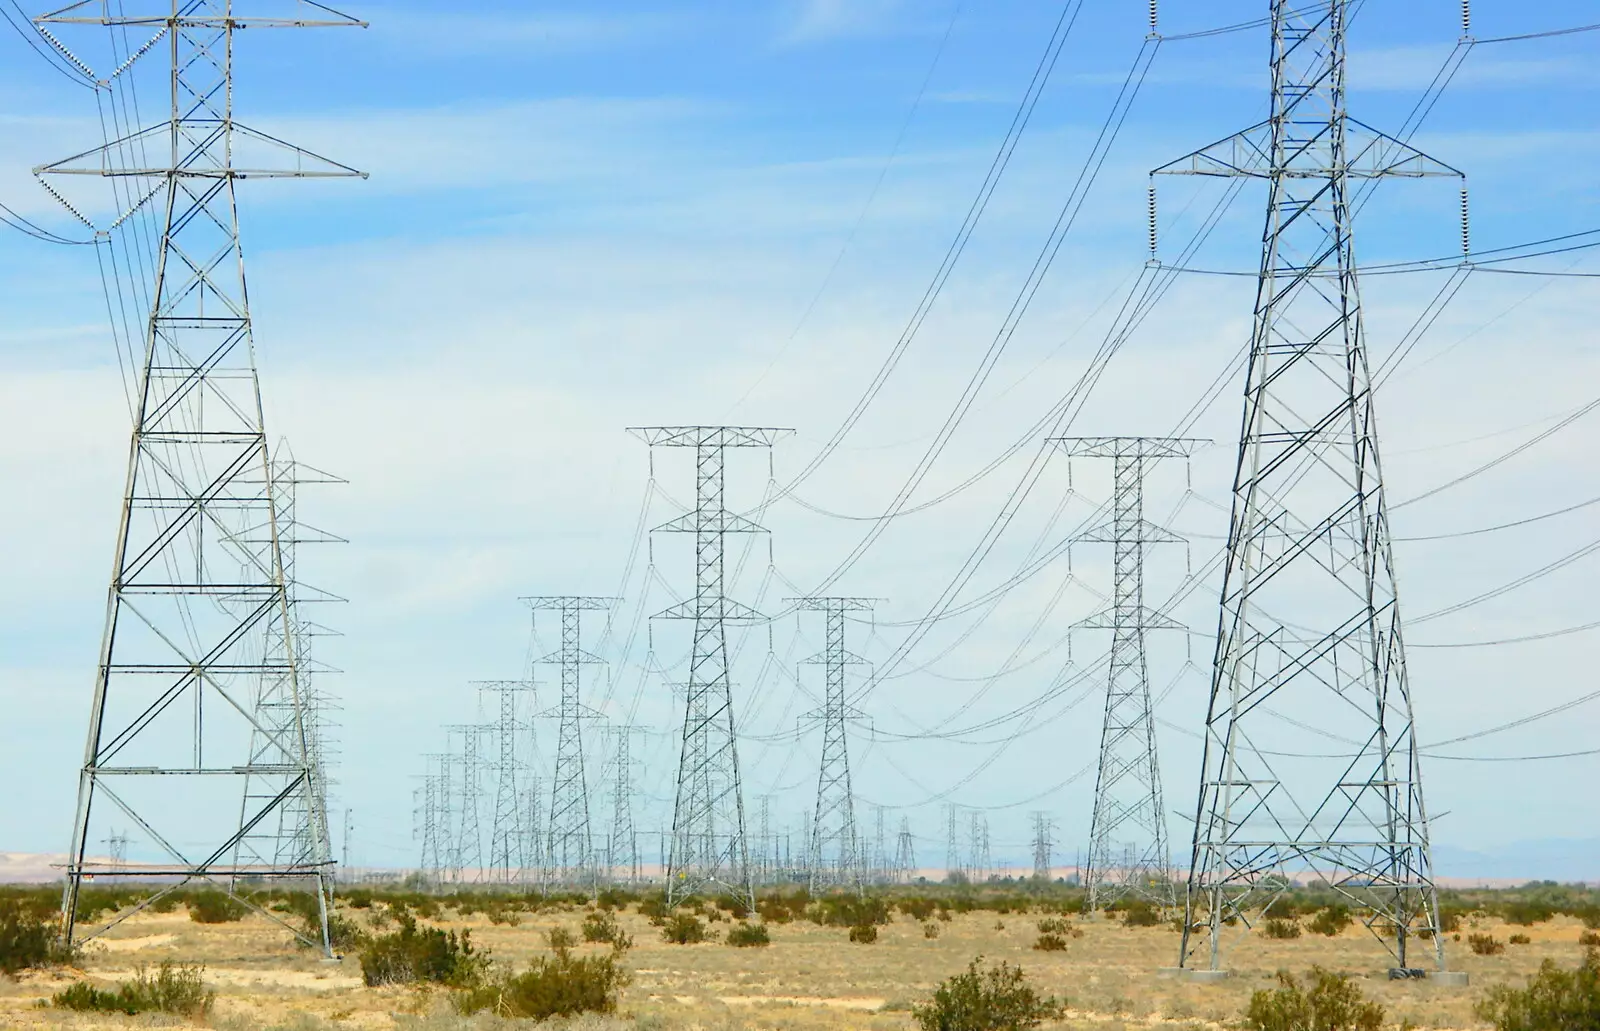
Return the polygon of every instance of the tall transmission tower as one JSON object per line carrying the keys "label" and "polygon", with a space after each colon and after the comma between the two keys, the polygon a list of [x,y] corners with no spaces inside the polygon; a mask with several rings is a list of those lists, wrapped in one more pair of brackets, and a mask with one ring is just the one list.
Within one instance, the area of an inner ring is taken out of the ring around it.
{"label": "tall transmission tower", "polygon": [[987,882],[991,868],[991,855],[987,814],[980,810],[972,810],[969,819],[968,844],[968,877],[977,884]]}
{"label": "tall transmission tower", "polygon": [[[1156,171],[1265,179],[1269,193],[1199,793],[1180,966],[1189,966],[1204,942],[1211,970],[1219,969],[1223,930],[1236,922],[1248,928],[1294,876],[1316,876],[1358,908],[1399,969],[1410,973],[1408,943],[1420,931],[1431,935],[1440,971],[1444,960],[1406,665],[1352,236],[1352,212],[1375,180],[1461,174],[1413,148],[1346,117],[1346,0],[1310,4],[1272,0],[1271,111],[1267,121]],[[1343,755],[1331,756],[1329,740],[1352,742]]]}
{"label": "tall transmission tower", "polygon": [[461,752],[451,754],[458,766],[459,776],[456,799],[459,804],[459,811],[451,814],[458,821],[455,827],[449,864],[454,880],[461,884],[470,873],[475,880],[481,878],[484,868],[484,859],[481,826],[483,751],[481,746],[484,738],[492,736],[498,728],[493,724],[460,724],[446,727],[447,732],[461,736]]}
{"label": "tall transmission tower", "polygon": [[[430,771],[421,775],[421,787],[417,789],[413,813],[414,837],[420,844],[418,870],[427,883],[436,884],[440,881],[444,854],[441,811],[444,792],[443,774]],[[438,761],[439,757],[431,755],[426,757],[432,765]]]}
{"label": "tall transmission tower", "polygon": [[[247,128],[233,116],[234,35],[241,28],[363,25],[328,8],[307,6],[284,18],[234,16],[231,0],[186,0],[154,15],[127,14],[84,0],[38,19],[43,26],[93,26],[121,41],[132,31],[153,35],[100,81],[131,79],[149,54],[166,54],[167,108],[155,125],[35,171],[42,176],[96,176],[134,199],[106,233],[116,235],[129,217],[163,213],[135,394],[137,401],[115,556],[68,857],[63,904],[63,935],[70,944],[96,937],[128,912],[85,934],[77,922],[82,881],[100,871],[85,849],[98,835],[95,819],[118,815],[139,825],[164,858],[141,868],[140,876],[168,884],[133,905],[136,911],[192,879],[222,882],[242,902],[266,912],[232,890],[244,881],[303,885],[317,896],[318,930],[307,933],[265,913],[331,957],[327,926],[333,863],[325,837],[288,861],[240,856],[239,841],[259,825],[276,823],[284,806],[318,806],[317,775],[302,715],[276,743],[277,769],[248,761],[249,735],[274,732],[255,720],[250,702],[263,677],[286,675],[297,712],[302,712],[293,649],[268,655],[268,637],[292,638],[291,616],[277,532],[258,533],[277,519],[236,215],[235,182],[242,177],[347,177],[361,173]],[[282,776],[285,787],[239,823],[230,818],[247,778]]]}
{"label": "tall transmission tower", "polygon": [[1077,625],[1113,631],[1090,841],[1085,908],[1091,911],[1130,894],[1167,908],[1175,903],[1152,708],[1145,637],[1148,630],[1181,629],[1181,624],[1144,606],[1144,554],[1149,544],[1181,542],[1182,538],[1144,518],[1144,479],[1149,466],[1164,458],[1185,457],[1207,442],[1184,438],[1102,437],[1094,438],[1053,438],[1051,442],[1071,457],[1109,458],[1113,462],[1114,487],[1111,520],[1091,528],[1077,540],[1113,544],[1113,595],[1110,607]]}
{"label": "tall transmission tower", "polygon": [[737,753],[726,628],[729,622],[761,622],[764,618],[752,608],[725,596],[724,541],[729,533],[764,533],[759,524],[726,508],[726,451],[731,448],[767,448],[791,430],[770,428],[712,426],[674,426],[631,430],[651,447],[693,448],[696,474],[696,508],[656,528],[660,532],[692,533],[695,540],[696,587],[693,597],[658,614],[658,618],[683,619],[693,622],[693,636],[667,877],[667,900],[670,907],[703,892],[731,893],[749,914],[755,911],[746,834],[746,825]]}
{"label": "tall transmission tower", "polygon": [[821,721],[823,734],[816,802],[812,820],[809,854],[809,890],[814,893],[830,886],[847,886],[861,891],[864,860],[856,826],[846,738],[846,722],[863,715],[846,704],[845,686],[847,666],[865,665],[865,660],[846,649],[845,632],[846,613],[872,611],[874,599],[839,597],[810,597],[793,600],[798,610],[823,613],[825,621],[824,650],[801,662],[824,666],[825,706],[804,716],[802,720]]}
{"label": "tall transmission tower", "polygon": [[490,878],[507,885],[518,879],[526,868],[527,860],[524,850],[523,814],[518,786],[518,777],[521,761],[516,742],[525,724],[518,719],[517,697],[534,693],[535,685],[530,681],[485,681],[478,684],[479,690],[496,695],[498,717],[494,726],[496,756],[492,768],[495,778],[495,799],[491,827],[488,863]]}
{"label": "tall transmission tower", "polygon": [[534,612],[547,611],[559,613],[561,633],[559,648],[536,661],[560,665],[561,689],[559,704],[553,714],[558,718],[558,741],[553,777],[545,857],[552,882],[577,885],[594,876],[596,862],[591,835],[590,806],[582,743],[581,722],[601,716],[581,703],[581,666],[604,661],[581,647],[581,616],[584,611],[606,611],[613,602],[608,598],[568,596],[525,597]]}
{"label": "tall transmission tower", "polygon": [[1048,813],[1035,811],[1032,815],[1034,829],[1032,846],[1033,856],[1033,879],[1040,884],[1051,880],[1053,839],[1053,825]]}

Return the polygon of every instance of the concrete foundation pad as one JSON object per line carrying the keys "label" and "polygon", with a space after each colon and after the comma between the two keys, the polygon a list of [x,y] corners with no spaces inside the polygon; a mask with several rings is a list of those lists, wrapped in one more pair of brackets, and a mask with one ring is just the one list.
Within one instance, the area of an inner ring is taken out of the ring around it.
{"label": "concrete foundation pad", "polygon": [[1469,983],[1469,974],[1464,971],[1437,971],[1429,974],[1428,979],[1432,983],[1448,987],[1467,987]]}
{"label": "concrete foundation pad", "polygon": [[1226,970],[1194,969],[1196,970],[1185,970],[1184,979],[1191,982],[1204,984],[1209,983],[1219,983],[1231,977],[1231,972]]}

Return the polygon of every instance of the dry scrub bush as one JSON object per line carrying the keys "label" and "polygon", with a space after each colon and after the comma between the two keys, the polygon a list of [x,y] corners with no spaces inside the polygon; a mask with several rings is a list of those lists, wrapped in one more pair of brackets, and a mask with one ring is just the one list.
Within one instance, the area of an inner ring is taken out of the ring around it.
{"label": "dry scrub bush", "polygon": [[937,923],[930,922],[922,924],[923,938],[931,940],[936,939],[940,936],[941,930]]}
{"label": "dry scrub bush", "polygon": [[1291,940],[1299,938],[1302,932],[1299,923],[1293,919],[1272,917],[1266,920],[1262,926],[1262,932],[1265,937],[1277,940]]}
{"label": "dry scrub bush", "polygon": [[1251,1031],[1381,1031],[1384,1012],[1381,1005],[1365,1000],[1360,988],[1345,977],[1314,966],[1311,972],[1312,987],[1304,989],[1292,975],[1282,971],[1277,974],[1280,985],[1277,989],[1255,991],[1243,1016],[1243,1026]]}
{"label": "dry scrub bush", "polygon": [[1349,908],[1342,904],[1333,904],[1320,909],[1307,925],[1312,932],[1330,937],[1336,936],[1352,924],[1353,919]]}
{"label": "dry scrub bush", "polygon": [[669,943],[683,945],[702,943],[710,939],[710,935],[702,921],[692,913],[679,911],[664,919],[662,926],[662,939]]}
{"label": "dry scrub bush", "polygon": [[370,938],[360,952],[360,962],[364,983],[368,986],[395,984],[433,983],[462,988],[478,985],[487,969],[488,955],[474,949],[470,943],[470,931],[448,932],[435,928],[420,928],[408,912],[401,916],[398,931]]}
{"label": "dry scrub bush", "polygon": [[1530,978],[1525,988],[1515,989],[1502,985],[1492,987],[1475,1009],[1479,1017],[1492,1023],[1497,1031],[1600,1031],[1600,952],[1589,950],[1578,970],[1563,970],[1550,960],[1545,961],[1537,974]]}
{"label": "dry scrub bush", "polygon": [[878,936],[877,927],[873,924],[867,923],[851,927],[848,938],[850,942],[860,944],[873,944],[877,942]]}
{"label": "dry scrub bush", "polygon": [[16,899],[0,899],[0,972],[10,976],[24,969],[60,963],[72,958],[70,952],[60,943],[55,920],[51,914],[39,911],[41,907]]}
{"label": "dry scrub bush", "polygon": [[1531,937],[1525,934],[1516,933],[1509,936],[1508,940],[1508,944],[1513,945],[1522,945],[1531,944]]}
{"label": "dry scrub bush", "polygon": [[1496,955],[1505,952],[1505,944],[1489,934],[1477,933],[1468,934],[1469,947],[1474,954],[1483,956]]}
{"label": "dry scrub bush", "polygon": [[621,951],[633,946],[632,938],[623,931],[615,915],[607,909],[587,914],[581,928],[584,941],[594,943],[608,943]]}
{"label": "dry scrub bush", "polygon": [[186,900],[189,917],[192,921],[204,924],[220,924],[240,921],[248,911],[246,906],[232,897],[221,891],[205,891],[189,896]]}
{"label": "dry scrub bush", "polygon": [[1032,947],[1036,951],[1065,951],[1067,947],[1066,939],[1059,934],[1049,933],[1039,934]]}
{"label": "dry scrub bush", "polygon": [[952,976],[941,983],[928,1003],[912,1007],[913,1016],[922,1031],[1021,1031],[1038,1027],[1043,1021],[1060,1015],[1062,1007],[1054,998],[1042,997],[1027,983],[1022,969],[1002,962],[987,969],[980,968],[982,956],[971,961],[966,972]]}
{"label": "dry scrub bush", "polygon": [[216,995],[205,987],[202,979],[203,967],[163,961],[154,977],[148,975],[144,967],[138,967],[134,980],[121,982],[115,990],[100,989],[85,981],[77,982],[51,997],[51,1006],[63,1009],[122,1013],[130,1016],[148,1012],[158,1012],[199,1018],[210,1012]]}
{"label": "dry scrub bush", "polygon": [[738,947],[764,947],[769,945],[771,941],[767,927],[761,923],[740,923],[729,930],[726,937],[726,943],[731,946]]}
{"label": "dry scrub bush", "polygon": [[454,999],[456,1011],[466,1014],[488,1011],[502,1017],[529,1019],[537,1021],[586,1013],[610,1014],[616,1011],[620,989],[628,982],[628,972],[618,964],[615,954],[575,957],[565,948],[535,959],[527,972],[520,975],[508,975],[468,989]]}

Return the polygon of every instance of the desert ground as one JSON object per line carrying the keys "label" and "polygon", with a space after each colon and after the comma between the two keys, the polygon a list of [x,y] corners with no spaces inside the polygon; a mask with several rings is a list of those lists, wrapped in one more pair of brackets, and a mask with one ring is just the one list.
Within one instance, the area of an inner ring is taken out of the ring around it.
{"label": "desert ground", "polygon": [[[685,946],[663,942],[657,929],[630,906],[619,918],[635,943],[623,960],[632,975],[616,1017],[576,1019],[573,1028],[746,1029],[901,1029],[915,1026],[909,1009],[976,956],[1019,963],[1038,987],[1067,1003],[1064,1019],[1048,1026],[1076,1029],[1219,1028],[1234,1022],[1254,990],[1272,986],[1275,970],[1303,973],[1316,965],[1351,974],[1386,1008],[1390,1022],[1432,1029],[1478,1028],[1472,1005],[1489,985],[1523,982],[1547,957],[1571,966],[1580,958],[1581,923],[1564,915],[1530,927],[1508,927],[1487,916],[1463,921],[1461,941],[1450,940],[1450,967],[1470,973],[1470,988],[1387,980],[1385,951],[1359,924],[1332,938],[1310,933],[1287,942],[1251,935],[1232,938],[1226,964],[1234,975],[1219,983],[1190,983],[1160,973],[1175,962],[1179,938],[1168,926],[1131,928],[1105,915],[1072,918],[1082,932],[1063,953],[1034,951],[1039,916],[985,911],[951,914],[935,938],[926,937],[922,923],[898,912],[873,945],[851,943],[846,928],[817,925],[805,920],[771,925],[772,944],[765,948],[733,948],[719,942]],[[500,1018],[454,1016],[447,990],[364,986],[356,956],[328,962],[295,943],[281,927],[255,914],[235,923],[196,924],[181,907],[169,913],[140,912],[88,947],[76,966],[0,981],[0,1024],[7,1028],[116,1028],[184,1025],[181,1018],[70,1013],[47,1007],[48,997],[75,979],[109,984],[164,960],[200,963],[218,999],[207,1024],[221,1029],[432,1029],[512,1026]],[[473,944],[519,970],[546,947],[546,932],[559,925],[577,931],[586,909],[578,904],[521,915],[515,926],[445,909],[430,925],[470,932]],[[1474,956],[1463,939],[1472,931],[1532,938],[1495,956]],[[343,912],[365,927],[381,907]]]}

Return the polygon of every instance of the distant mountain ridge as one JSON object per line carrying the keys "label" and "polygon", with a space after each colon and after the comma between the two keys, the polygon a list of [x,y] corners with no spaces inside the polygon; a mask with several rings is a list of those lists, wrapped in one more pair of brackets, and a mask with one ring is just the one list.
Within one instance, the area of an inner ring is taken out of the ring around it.
{"label": "distant mountain ridge", "polygon": [[1434,870],[1437,877],[1448,880],[1471,879],[1513,879],[1519,882],[1535,880],[1552,880],[1562,882],[1600,882],[1600,838],[1583,839],[1545,839],[1517,842],[1491,849],[1472,850],[1436,843],[1433,847]]}

